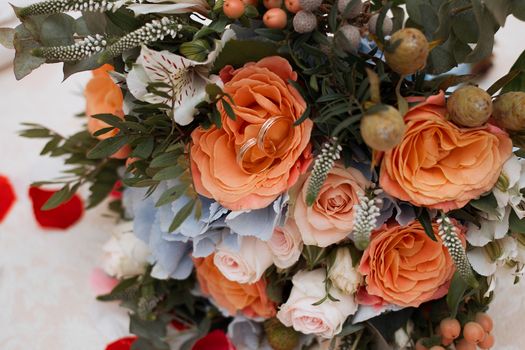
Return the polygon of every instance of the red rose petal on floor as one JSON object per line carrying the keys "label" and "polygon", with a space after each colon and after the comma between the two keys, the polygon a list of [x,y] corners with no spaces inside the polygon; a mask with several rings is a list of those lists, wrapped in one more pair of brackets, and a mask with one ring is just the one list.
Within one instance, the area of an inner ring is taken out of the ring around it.
{"label": "red rose petal on floor", "polygon": [[46,190],[36,187],[30,187],[29,194],[33,204],[33,211],[36,219],[40,226],[44,228],[62,229],[65,230],[73,225],[82,217],[84,209],[82,200],[78,195],[74,195],[70,200],[53,209],[45,211],[41,210],[41,208],[52,195],[58,191],[52,190]]}
{"label": "red rose petal on floor", "polygon": [[127,337],[119,339],[111,343],[107,346],[105,350],[128,350],[130,349],[132,344],[136,341],[137,337],[131,336],[132,337]]}
{"label": "red rose petal on floor", "polygon": [[114,185],[112,190],[110,193],[111,198],[120,199],[122,198],[122,182],[121,180],[117,180]]}
{"label": "red rose petal on floor", "polygon": [[16,200],[16,197],[14,189],[8,178],[4,176],[0,175],[0,223],[3,221],[9,212]]}
{"label": "red rose petal on floor", "polygon": [[229,339],[223,331],[219,330],[214,330],[206,335],[206,336],[198,340],[193,347],[192,350],[235,350],[235,348]]}

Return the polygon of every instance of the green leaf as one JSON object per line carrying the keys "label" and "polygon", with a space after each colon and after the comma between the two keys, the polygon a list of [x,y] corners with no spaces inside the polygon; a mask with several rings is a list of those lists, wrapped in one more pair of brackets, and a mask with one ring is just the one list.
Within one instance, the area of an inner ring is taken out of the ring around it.
{"label": "green leaf", "polygon": [[283,31],[279,29],[265,28],[258,28],[254,30],[255,33],[261,36],[274,41],[280,41],[285,39],[285,35]]}
{"label": "green leaf", "polygon": [[111,126],[119,128],[122,128],[124,124],[122,119],[112,114],[97,114],[92,116],[94,118],[102,121]]}
{"label": "green leaf", "polygon": [[44,155],[52,152],[55,151],[62,140],[62,138],[57,136],[55,137],[54,137],[49,141],[46,144],[42,150],[40,154],[40,155]]}
{"label": "green leaf", "polygon": [[236,116],[234,111],[230,104],[223,98],[221,101],[223,107],[228,117],[234,121],[236,120]]}
{"label": "green leaf", "polygon": [[20,136],[28,138],[48,138],[52,136],[51,132],[47,129],[39,127],[40,128],[37,128],[27,129],[20,132]]}
{"label": "green leaf", "polygon": [[260,40],[230,40],[225,45],[223,49],[215,61],[212,71],[214,74],[227,65],[231,65],[236,68],[240,67],[246,63],[256,61],[268,56],[277,55],[278,46],[272,42]]}
{"label": "green leaf", "polygon": [[498,217],[499,215],[498,211],[497,210],[498,205],[496,199],[492,193],[491,193],[487,195],[479,198],[470,202],[470,205],[475,208],[481,211],[494,216]]}
{"label": "green leaf", "polygon": [[522,0],[513,0],[512,3],[511,8],[511,12],[514,16],[522,21],[525,21],[525,2]]}
{"label": "green leaf", "polygon": [[185,170],[184,168],[183,168],[179,165],[174,165],[176,166],[172,166],[165,168],[164,168],[158,172],[153,176],[153,180],[159,181],[168,180],[174,179],[180,176]]}
{"label": "green leaf", "polygon": [[95,147],[88,152],[87,157],[89,159],[99,159],[108,157],[117,152],[121,148],[128,143],[128,138],[126,135],[118,134],[117,136],[100,141]]}
{"label": "green leaf", "polygon": [[46,202],[42,207],[41,210],[45,211],[53,209],[68,201],[75,193],[78,188],[77,184],[70,188],[69,184],[67,184],[58,191],[53,194]]}
{"label": "green leaf", "polygon": [[150,167],[155,168],[161,168],[174,165],[177,164],[178,159],[180,155],[180,153],[176,152],[170,152],[168,153],[164,153],[154,158],[150,164]]}
{"label": "green leaf", "polygon": [[154,206],[159,207],[171,203],[177,199],[188,189],[188,185],[183,183],[170,188],[164,192],[162,194]]}
{"label": "green leaf", "polygon": [[137,157],[142,159],[146,159],[149,158],[153,151],[155,145],[155,141],[153,137],[149,137],[143,141],[136,146],[133,150],[132,154],[130,155],[133,157]]}
{"label": "green leaf", "polygon": [[47,17],[42,24],[40,31],[40,37],[41,43],[45,46],[61,46],[73,44],[74,42],[73,36],[75,32],[76,22],[74,18],[65,14],[54,14]]}
{"label": "green leaf", "polygon": [[11,28],[0,28],[0,45],[1,45],[8,49],[15,49],[13,41],[14,41],[15,31],[15,29]]}
{"label": "green leaf", "polygon": [[143,320],[138,317],[138,315],[130,314],[130,332],[140,337],[142,337],[152,342],[155,347],[159,350],[169,350],[169,346],[163,340],[166,335],[166,331],[167,329],[166,324],[163,320],[159,319],[150,321],[151,320]]}
{"label": "green leaf", "polygon": [[520,219],[516,214],[514,210],[512,210],[509,219],[509,228],[512,233],[516,233],[525,234],[525,217],[524,219]]}
{"label": "green leaf", "polygon": [[33,56],[31,50],[40,46],[40,45],[33,37],[30,31],[22,24],[15,28],[13,44],[16,51],[14,62],[14,71],[16,79],[19,80],[29,74],[35,69],[45,63],[45,59]]}
{"label": "green leaf", "polygon": [[511,71],[504,76],[499,79],[487,89],[487,93],[492,96],[493,95],[513,81],[521,72],[520,70],[516,69],[511,69]]}
{"label": "green leaf", "polygon": [[466,57],[466,62],[471,63],[478,62],[487,57],[492,53],[494,42],[494,36],[495,32],[494,29],[496,25],[494,18],[490,12],[485,8],[480,0],[471,0],[473,6],[473,10],[479,30],[480,35],[479,35],[476,46],[472,52]]}
{"label": "green leaf", "polygon": [[458,308],[460,303],[463,299],[463,298],[468,286],[467,284],[458,272],[456,272],[453,277],[450,285],[446,299],[448,307],[450,312],[450,316],[454,318],[456,317]]}
{"label": "green leaf", "polygon": [[191,214],[193,210],[195,203],[192,199],[189,202],[185,204],[175,216],[168,230],[168,232],[172,232],[176,230]]}
{"label": "green leaf", "polygon": [[507,16],[510,14],[511,10],[512,0],[484,0],[484,4],[486,8],[490,11],[500,26],[504,27],[506,20]]}
{"label": "green leaf", "polygon": [[525,91],[525,50],[519,57],[513,65],[510,70],[511,72],[516,71],[520,72],[510,81],[505,84],[502,89],[500,93],[504,93],[512,91]]}
{"label": "green leaf", "polygon": [[434,241],[437,241],[436,237],[435,237],[430,216],[427,209],[421,207],[421,211],[417,218],[419,222],[420,222],[424,229],[426,234]]}

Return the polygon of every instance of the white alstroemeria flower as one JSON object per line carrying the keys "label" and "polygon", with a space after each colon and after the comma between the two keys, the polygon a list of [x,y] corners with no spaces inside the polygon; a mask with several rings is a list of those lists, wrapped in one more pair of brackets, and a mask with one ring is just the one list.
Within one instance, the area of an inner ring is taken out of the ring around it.
{"label": "white alstroemeria flower", "polygon": [[[139,100],[153,104],[161,103],[173,106],[173,117],[176,123],[183,125],[187,125],[192,122],[195,111],[195,106],[205,100],[207,96],[205,89],[208,84],[213,83],[223,85],[219,76],[209,74],[210,68],[227,41],[235,37],[234,31],[229,29],[224,32],[220,41],[216,39],[214,51],[210,52],[206,61],[202,62],[194,61],[167,51],[156,51],[143,46],[136,62],[127,77],[128,88],[132,95]],[[163,83],[170,86],[156,88],[166,95],[160,96],[148,91],[147,86],[153,83]]]}
{"label": "white alstroemeria flower", "polygon": [[128,5],[128,9],[132,10],[136,16],[153,13],[160,14],[176,14],[197,12],[203,15],[208,13],[211,9],[207,1],[203,0],[147,0],[148,3],[136,4],[132,4]]}
{"label": "white alstroemeria flower", "polygon": [[512,209],[510,207],[497,208],[498,212],[498,215],[489,214],[483,213],[484,219],[481,219],[479,229],[474,223],[469,223],[469,224],[466,236],[467,241],[472,245],[476,247],[482,247],[494,240],[501,239],[505,237],[509,229],[509,217]]}
{"label": "white alstroemeria flower", "polygon": [[490,276],[494,274],[498,266],[504,264],[508,260],[512,260],[516,258],[518,254],[518,243],[515,238],[509,236],[504,237],[504,238],[496,240],[483,247],[477,247],[467,252],[468,259],[473,269],[482,276]]}
{"label": "white alstroemeria flower", "polygon": [[518,217],[521,219],[525,217],[525,208],[520,204],[525,200],[520,190],[525,187],[525,160],[517,157],[514,155],[505,162],[500,177],[500,179],[494,188],[493,193],[497,201],[499,208],[503,208],[509,205],[513,208]]}

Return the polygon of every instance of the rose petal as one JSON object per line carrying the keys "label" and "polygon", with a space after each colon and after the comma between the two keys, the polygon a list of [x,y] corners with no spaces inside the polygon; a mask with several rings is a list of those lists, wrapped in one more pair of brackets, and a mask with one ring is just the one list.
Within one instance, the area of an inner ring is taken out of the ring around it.
{"label": "rose petal", "polygon": [[132,345],[137,339],[137,337],[131,336],[119,339],[109,344],[108,345],[105,350],[130,350]]}
{"label": "rose petal", "polygon": [[226,335],[222,330],[214,330],[206,335],[206,336],[198,340],[192,348],[192,350],[235,350],[235,348],[229,339]]}
{"label": "rose petal", "polygon": [[71,199],[56,208],[46,211],[41,210],[42,207],[51,196],[58,191],[50,190],[46,190],[36,187],[30,187],[29,194],[33,204],[33,211],[36,219],[40,226],[44,228],[60,229],[64,230],[72,226],[82,217],[84,209],[82,200],[78,195],[74,195]]}
{"label": "rose petal", "polygon": [[10,182],[8,178],[0,175],[0,223],[3,221],[11,209],[16,200],[16,197],[14,189]]}
{"label": "rose petal", "polygon": [[118,280],[108,275],[102,270],[100,268],[96,268],[92,270],[90,277],[90,281],[91,287],[93,291],[96,295],[102,295],[110,293],[113,289],[118,283]]}

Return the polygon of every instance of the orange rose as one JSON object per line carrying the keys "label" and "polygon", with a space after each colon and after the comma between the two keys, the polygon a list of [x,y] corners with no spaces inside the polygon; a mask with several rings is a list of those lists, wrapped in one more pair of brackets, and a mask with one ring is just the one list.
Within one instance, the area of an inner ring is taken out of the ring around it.
{"label": "orange rose", "polygon": [[[123,97],[122,92],[119,86],[113,82],[108,72],[113,70],[112,65],[106,64],[101,67],[92,71],[93,76],[86,86],[84,92],[86,100],[86,113],[88,117],[88,131],[92,134],[101,129],[109,127],[109,125],[102,121],[91,117],[98,114],[112,114],[123,118],[124,114],[122,109],[123,107]],[[114,136],[118,133],[118,129],[115,129],[110,132],[104,134],[97,137],[102,140]]]}
{"label": "orange rose", "polygon": [[224,92],[230,95],[234,101],[230,104],[236,116],[236,121],[229,118],[221,102],[216,105],[221,115],[222,128],[212,127],[207,130],[200,127],[194,130],[192,134],[193,143],[191,148],[192,172],[196,190],[201,194],[216,200],[229,209],[236,210],[254,209],[266,207],[297,181],[297,169],[303,170],[310,159],[301,159],[309,156],[309,141],[313,124],[311,120],[306,120],[297,126],[293,126],[306,109],[306,103],[298,93],[287,81],[297,79],[297,75],[285,58],[274,56],[265,58],[256,63],[249,63],[239,69],[230,71],[231,80],[225,83]]}
{"label": "orange rose", "polygon": [[367,292],[372,295],[378,296],[393,304],[408,307],[417,307],[424,302],[442,297],[447,293],[450,281],[455,271],[455,266],[446,247],[442,244],[438,234],[438,225],[434,224],[433,229],[438,241],[434,241],[428,237],[419,222],[413,222],[407,226],[384,227],[373,234],[369,247],[365,250],[358,270],[366,277]]}
{"label": "orange rose", "polygon": [[226,309],[233,317],[238,310],[249,317],[259,317],[268,318],[273,317],[276,313],[276,306],[273,302],[269,300],[266,294],[266,283],[262,279],[253,284],[241,284],[231,281],[224,277],[214,264],[214,256],[212,255],[205,258],[194,259],[198,281],[201,289],[204,294],[212,297],[219,307]]}
{"label": "orange rose", "polygon": [[483,127],[473,128],[461,128],[446,120],[445,98],[443,92],[438,95],[430,97],[427,101],[411,109],[404,118],[408,129],[401,143],[393,149],[385,153],[382,161],[380,177],[380,185],[390,195],[418,206],[423,206],[447,211],[463,207],[471,200],[492,189],[498,178],[504,163],[512,154],[512,142],[506,133],[494,126],[489,124]]}

